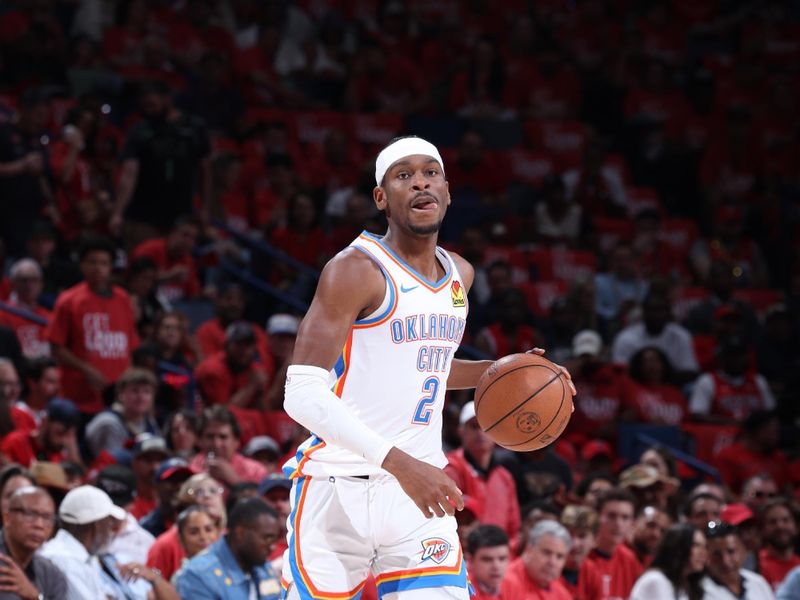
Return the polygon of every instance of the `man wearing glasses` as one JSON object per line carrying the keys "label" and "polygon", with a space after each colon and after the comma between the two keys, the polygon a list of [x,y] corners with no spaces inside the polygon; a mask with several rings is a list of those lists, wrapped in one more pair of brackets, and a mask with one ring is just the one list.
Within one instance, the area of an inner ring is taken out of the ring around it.
{"label": "man wearing glasses", "polygon": [[2,514],[4,527],[0,536],[0,600],[19,598],[26,600],[37,600],[43,598],[50,600],[67,600],[67,582],[63,573],[47,559],[35,553],[52,534],[55,521],[55,509],[53,500],[43,488],[28,486],[19,489],[10,497],[8,509]]}

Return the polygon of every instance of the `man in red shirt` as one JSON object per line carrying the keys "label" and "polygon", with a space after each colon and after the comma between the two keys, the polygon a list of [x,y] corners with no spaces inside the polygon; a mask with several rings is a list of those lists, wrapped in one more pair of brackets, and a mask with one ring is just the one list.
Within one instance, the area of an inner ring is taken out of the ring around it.
{"label": "man in red shirt", "polygon": [[63,399],[54,399],[48,405],[46,415],[37,431],[16,430],[10,433],[5,437],[0,445],[0,452],[8,461],[17,463],[27,468],[35,461],[61,462],[68,460],[81,464],[81,458],[78,450],[76,430],[80,422],[80,413],[71,401]]}
{"label": "man in red shirt", "polygon": [[571,544],[571,537],[568,531],[557,521],[547,519],[540,522],[531,529],[528,538],[526,548],[522,555],[510,564],[501,587],[502,597],[511,600],[572,600],[572,596],[560,580]]}
{"label": "man in red shirt", "polygon": [[518,534],[521,520],[516,487],[512,474],[504,467],[497,463],[494,457],[495,444],[479,427],[475,413],[474,402],[470,401],[461,410],[459,431],[462,441],[463,447],[448,454],[448,465],[443,469],[455,482],[464,495],[475,498],[482,508],[478,520],[483,524],[492,524],[501,527],[512,540]]}
{"label": "man in red shirt", "polygon": [[206,472],[223,484],[230,486],[247,481],[258,484],[270,474],[265,466],[258,462],[245,457],[239,452],[241,432],[239,425],[234,416],[225,406],[216,405],[204,411],[200,429],[199,445],[201,450],[191,462],[189,466],[197,472]]}
{"label": "man in red shirt", "polygon": [[800,556],[794,553],[795,544],[797,536],[797,525],[789,503],[785,500],[778,498],[766,502],[760,514],[760,522],[763,547],[759,553],[759,561],[760,573],[776,591],[789,572],[800,564]]}
{"label": "man in red shirt", "polygon": [[155,474],[160,465],[166,460],[170,458],[170,453],[164,438],[146,433],[138,435],[132,453],[131,468],[135,476],[135,497],[131,504],[126,508],[138,521],[156,509],[158,502]]}
{"label": "man in red shirt", "polygon": [[47,322],[50,318],[50,311],[38,305],[38,299],[42,292],[43,286],[42,269],[32,258],[24,258],[13,264],[10,270],[10,278],[12,286],[12,291],[7,302],[11,306],[29,312],[35,317],[39,317],[44,322],[38,322],[7,312],[0,312],[0,325],[6,326],[14,331],[19,341],[23,355],[29,359],[33,359],[50,355],[50,346],[45,335]]}
{"label": "man in red shirt", "polygon": [[470,580],[475,590],[471,600],[512,600],[501,594],[501,586],[509,564],[510,554],[509,539],[503,530],[494,525],[480,525],[468,535],[465,554],[467,561]]}
{"label": "man in red shirt", "polygon": [[256,362],[256,338],[254,326],[246,322],[238,322],[230,325],[227,330],[224,350],[205,359],[196,368],[195,375],[200,393],[206,405],[219,404],[229,404],[236,407],[266,410],[265,397],[269,382],[269,377],[262,364]]}
{"label": "man in red shirt", "polygon": [[22,401],[17,402],[16,406],[30,415],[35,421],[38,427],[46,411],[46,407],[49,401],[59,395],[61,382],[61,374],[57,364],[54,359],[46,357],[29,361],[25,374],[25,379],[27,394]]}
{"label": "man in red shirt", "polygon": [[155,263],[158,269],[157,277],[159,295],[169,302],[175,302],[195,297],[200,294],[201,288],[197,273],[196,264],[192,253],[201,230],[201,223],[194,217],[186,216],[178,219],[167,237],[149,239],[141,243],[133,250],[131,258],[148,257]]}
{"label": "man in red shirt", "polygon": [[85,241],[80,250],[80,267],[85,280],[59,294],[48,331],[48,338],[52,346],[52,351],[62,368],[62,389],[65,396],[73,400],[84,415],[94,415],[106,407],[105,394],[111,395],[115,381],[130,365],[131,352],[138,344],[133,308],[128,294],[122,289],[111,284],[111,273],[115,250],[113,244],[105,238],[92,236]]}
{"label": "man in red shirt", "polygon": [[635,555],[624,542],[629,538],[633,526],[635,499],[629,492],[615,487],[604,495],[598,501],[598,525],[595,546],[583,563],[579,574],[578,589],[578,597],[582,600],[614,600],[628,598],[635,582],[644,570]]}

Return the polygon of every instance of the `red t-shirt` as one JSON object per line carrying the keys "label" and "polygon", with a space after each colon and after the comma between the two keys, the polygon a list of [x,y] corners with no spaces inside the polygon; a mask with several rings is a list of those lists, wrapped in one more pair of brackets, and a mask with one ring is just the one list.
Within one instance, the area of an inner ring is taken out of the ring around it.
{"label": "red t-shirt", "polygon": [[602,367],[589,377],[579,377],[574,380],[578,393],[574,399],[575,409],[567,429],[568,434],[578,433],[592,436],[603,426],[618,419],[624,397],[623,379],[613,367],[607,365]]}
{"label": "red t-shirt", "polygon": [[[82,282],[66,290],[58,296],[48,332],[49,343],[64,346],[81,359],[91,364],[113,384],[130,365],[130,355],[139,342],[135,327],[135,320],[130,298],[123,289],[114,286],[109,297],[100,296],[91,291],[86,283]],[[90,385],[83,372],[62,365],[62,393],[73,401],[83,413],[97,413],[105,408],[101,392]]]}
{"label": "red t-shirt", "polygon": [[752,451],[739,441],[726,447],[719,451],[713,462],[718,469],[723,480],[735,493],[739,492],[743,483],[749,478],[762,473],[766,473],[770,475],[779,487],[783,487],[789,481],[788,462],[784,454],[777,450],[768,455],[759,454]]}
{"label": "red t-shirt", "polygon": [[185,553],[179,538],[177,527],[173,525],[164,533],[158,536],[148,552],[147,559],[147,566],[159,569],[165,579],[169,581],[174,573],[180,568],[185,557]]}
{"label": "red t-shirt", "polygon": [[[196,368],[195,377],[203,400],[210,404],[227,404],[232,396],[246,385],[254,371],[259,370],[264,371],[263,366],[254,362],[246,369],[238,373],[233,373],[227,363],[224,352],[218,352],[201,362]],[[254,405],[245,408],[256,408]]]}
{"label": "red t-shirt", "polygon": [[[214,318],[202,323],[195,332],[195,336],[199,345],[203,357],[208,358],[215,354],[224,350],[225,342],[225,330],[221,325],[218,319]],[[251,323],[255,332],[257,348],[260,362],[271,376],[274,372],[274,359],[270,347],[268,339],[262,328],[255,324]]]}
{"label": "red t-shirt", "polygon": [[34,415],[24,409],[14,406],[10,410],[12,422],[16,431],[33,431],[38,428],[38,424]]}
{"label": "red t-shirt", "polygon": [[34,461],[60,462],[64,459],[64,455],[60,452],[56,453],[48,452],[39,447],[35,432],[27,430],[21,431],[14,431],[10,433],[4,438],[0,444],[0,452],[10,461],[21,465],[28,469]]}
{"label": "red t-shirt", "polygon": [[510,539],[516,538],[520,528],[520,512],[514,479],[507,469],[499,465],[493,466],[485,479],[467,460],[463,448],[447,454],[448,463],[443,470],[453,479],[460,490],[467,496],[475,499],[483,506],[483,514],[479,516],[479,521],[483,524],[490,524],[498,526],[506,532]]}
{"label": "red t-shirt", "polygon": [[626,395],[626,404],[636,411],[637,420],[642,422],[669,425],[679,425],[687,414],[688,409],[686,397],[676,387],[669,385],[647,386],[628,378],[625,385]]}
{"label": "red t-shirt", "polygon": [[601,600],[613,598],[628,598],[635,582],[644,570],[632,551],[623,544],[618,544],[610,557],[603,555],[596,549],[592,550],[581,566],[578,584],[578,597],[582,600]]}
{"label": "red t-shirt", "polygon": [[[7,312],[0,312],[0,326],[8,327],[14,331],[19,341],[22,353],[28,359],[50,356],[50,346],[47,340],[46,331],[46,325],[39,324]],[[51,312],[44,308],[38,306],[31,312],[49,321],[51,317]],[[20,306],[13,302],[9,302],[10,306]],[[19,307],[28,310],[31,310],[25,307]]]}
{"label": "red t-shirt", "polygon": [[157,508],[157,501],[155,497],[151,498],[147,498],[138,494],[133,502],[125,508],[126,510],[132,514],[138,521]]}
{"label": "red t-shirt", "polygon": [[161,283],[158,288],[160,294],[170,302],[174,302],[198,296],[201,290],[196,270],[194,258],[190,255],[175,258],[169,256],[166,238],[155,238],[143,242],[136,247],[132,253],[132,258],[148,257],[155,263],[160,274],[177,266],[184,266],[187,270],[187,278],[183,281],[174,281]]}
{"label": "red t-shirt", "polygon": [[515,328],[514,337],[510,337],[504,332],[502,327],[498,322],[489,326],[484,330],[484,334],[488,339],[495,350],[495,357],[498,358],[515,353],[522,353],[540,345],[538,342],[541,339],[538,333],[533,327],[526,325],[521,325]]}
{"label": "red t-shirt", "polygon": [[501,588],[501,597],[510,600],[572,600],[572,596],[559,580],[552,582],[548,588],[543,588],[528,575],[522,558],[520,557],[511,562],[506,572]]}
{"label": "red t-shirt", "polygon": [[771,554],[767,548],[762,548],[759,553],[759,572],[776,591],[789,572],[795,567],[800,566],[800,556],[793,554],[790,559],[786,560],[775,557]]}

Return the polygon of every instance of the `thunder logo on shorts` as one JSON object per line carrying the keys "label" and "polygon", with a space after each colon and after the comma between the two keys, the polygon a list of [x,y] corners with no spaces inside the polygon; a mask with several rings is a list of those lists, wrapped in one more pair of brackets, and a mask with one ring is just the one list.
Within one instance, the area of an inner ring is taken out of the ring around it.
{"label": "thunder logo on shorts", "polygon": [[449,542],[440,538],[429,538],[421,542],[423,548],[421,560],[420,562],[431,560],[437,564],[441,564],[446,559],[450,552],[451,546]]}

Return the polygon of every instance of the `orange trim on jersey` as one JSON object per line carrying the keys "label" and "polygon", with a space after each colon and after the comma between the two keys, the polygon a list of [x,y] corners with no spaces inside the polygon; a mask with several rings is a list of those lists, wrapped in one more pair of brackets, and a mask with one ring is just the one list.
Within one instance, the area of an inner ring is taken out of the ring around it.
{"label": "orange trim on jersey", "polygon": [[279,578],[281,587],[285,590],[289,590],[288,589],[291,584],[281,575]]}
{"label": "orange trim on jersey", "polygon": [[301,484],[302,489],[298,503],[293,524],[294,550],[298,569],[305,585],[315,598],[322,600],[338,600],[351,599],[361,591],[365,585],[366,581],[362,582],[349,592],[326,592],[318,590],[314,585],[311,580],[303,565],[299,541],[300,537],[300,524],[302,512],[308,488],[307,482],[311,479],[310,478]]}
{"label": "orange trim on jersey", "polygon": [[376,240],[362,233],[358,238],[364,241],[370,242],[381,249],[384,255],[417,281],[428,289],[434,292],[438,292],[445,288],[452,279],[454,269],[452,265],[448,265],[449,269],[448,277],[438,286],[434,287],[429,282],[422,278],[414,272],[406,265],[393,256]]}
{"label": "orange trim on jersey", "polygon": [[343,372],[334,385],[333,390],[334,394],[341,398],[342,393],[347,376],[349,372],[353,337],[352,327],[342,351],[342,357],[344,365]]}
{"label": "orange trim on jersey", "polygon": [[388,279],[387,284],[390,285],[393,289],[391,293],[393,297],[393,301],[390,309],[388,312],[383,318],[376,322],[363,324],[354,323],[353,328],[358,329],[365,329],[377,326],[383,324],[391,318],[397,309],[399,298],[399,289],[391,274],[385,268],[381,267],[382,271]]}
{"label": "orange trim on jersey", "polygon": [[458,559],[456,565],[452,567],[444,567],[422,568],[409,570],[395,571],[376,576],[376,583],[378,586],[386,582],[399,580],[439,575],[459,575],[462,569],[462,562],[463,558],[461,549],[459,544],[458,553]]}
{"label": "orange trim on jersey", "polygon": [[311,454],[325,447],[327,442],[321,440],[320,444],[312,446],[303,451],[303,458],[299,462],[296,468],[289,477],[289,479],[293,479],[299,477],[306,476],[302,473],[302,469],[309,460],[310,460]]}

